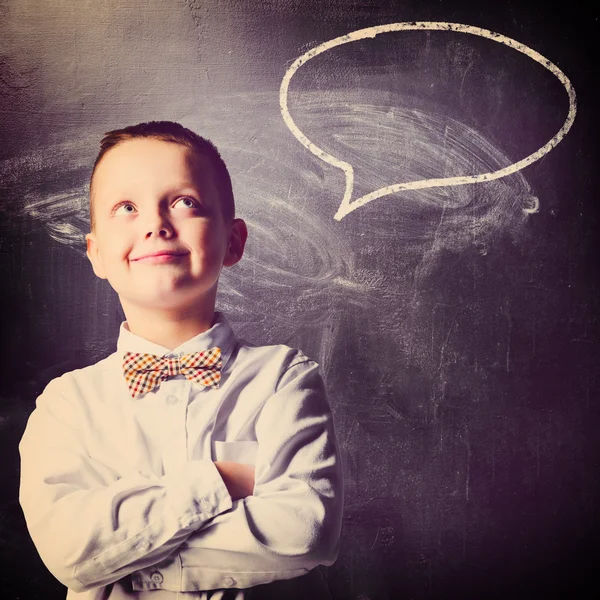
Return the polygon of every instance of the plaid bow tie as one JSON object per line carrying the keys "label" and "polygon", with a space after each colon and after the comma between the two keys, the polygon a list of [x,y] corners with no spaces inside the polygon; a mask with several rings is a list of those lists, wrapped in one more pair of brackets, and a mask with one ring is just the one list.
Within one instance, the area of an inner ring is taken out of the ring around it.
{"label": "plaid bow tie", "polygon": [[186,354],[179,357],[162,357],[150,354],[126,352],[124,355],[123,364],[124,375],[133,398],[140,396],[154,389],[163,381],[180,373],[184,375],[187,379],[205,386],[218,387],[221,377],[222,360],[220,348],[214,347],[207,350],[190,354]]}

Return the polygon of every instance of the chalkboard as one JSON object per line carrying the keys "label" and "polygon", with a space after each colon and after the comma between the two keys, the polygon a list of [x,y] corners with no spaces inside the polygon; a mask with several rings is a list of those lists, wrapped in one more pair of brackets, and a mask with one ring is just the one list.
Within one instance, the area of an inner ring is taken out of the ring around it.
{"label": "chalkboard", "polygon": [[[577,597],[592,582],[598,557],[599,297],[596,248],[598,99],[594,48],[598,35],[598,9],[502,1],[476,5],[462,1],[411,2],[339,0],[108,1],[97,3],[3,1],[0,6],[0,263],[2,277],[0,419],[3,482],[0,493],[0,595],[7,599],[64,599],[65,591],[45,569],[29,539],[18,503],[18,442],[36,398],[50,379],[111,354],[123,316],[114,291],[94,276],[84,254],[87,228],[87,182],[100,137],[109,129],[148,120],[174,119],[216,142],[231,170],[238,212],[248,222],[250,237],[243,261],[223,274],[218,302],[240,336],[256,343],[287,343],[319,361],[329,394],[345,468],[346,502],[340,556],[325,574],[335,600]],[[400,185],[444,179],[437,187]]]}

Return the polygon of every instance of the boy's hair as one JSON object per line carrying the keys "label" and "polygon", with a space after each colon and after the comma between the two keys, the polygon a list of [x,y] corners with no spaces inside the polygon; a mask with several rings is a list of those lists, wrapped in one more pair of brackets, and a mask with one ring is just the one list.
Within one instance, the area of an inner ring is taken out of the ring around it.
{"label": "boy's hair", "polygon": [[235,215],[235,206],[231,180],[228,170],[218,150],[212,142],[178,123],[170,121],[152,121],[129,126],[106,132],[100,143],[100,151],[94,163],[90,179],[90,230],[94,230],[93,198],[92,183],[95,171],[102,158],[109,150],[122,143],[129,140],[144,138],[152,139],[180,144],[188,148],[197,156],[205,157],[208,161],[212,168],[212,176],[218,192],[222,213],[226,222],[231,222]]}

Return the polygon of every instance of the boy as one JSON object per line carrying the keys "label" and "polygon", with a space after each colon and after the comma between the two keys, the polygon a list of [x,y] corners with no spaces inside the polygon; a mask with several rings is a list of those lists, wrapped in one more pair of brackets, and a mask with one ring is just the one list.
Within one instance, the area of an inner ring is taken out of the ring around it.
{"label": "boy", "polygon": [[50,382],[38,400],[20,444],[22,463],[20,499],[32,539],[49,570],[69,588],[67,599],[201,599],[324,598],[317,565],[332,565],[338,553],[343,498],[342,472],[330,410],[316,363],[287,346],[256,347],[236,338],[224,316],[214,310],[220,270],[241,260],[247,236],[245,222],[234,217],[234,201],[228,172],[214,145],[175,122],[149,122],[106,133],[90,179],[91,232],[87,236],[87,255],[97,276],[106,279],[116,291],[127,319],[121,327],[116,352],[94,365],[68,373]]}

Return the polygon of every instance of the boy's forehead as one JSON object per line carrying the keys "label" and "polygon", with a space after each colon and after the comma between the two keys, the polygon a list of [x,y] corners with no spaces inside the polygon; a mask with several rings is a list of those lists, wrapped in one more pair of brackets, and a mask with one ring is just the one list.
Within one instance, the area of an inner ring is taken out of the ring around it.
{"label": "boy's forehead", "polygon": [[149,181],[179,186],[183,185],[205,187],[212,179],[213,172],[210,162],[206,157],[179,143],[146,138],[137,138],[122,142],[106,152],[97,166],[93,179],[94,191],[133,187],[145,184]]}

